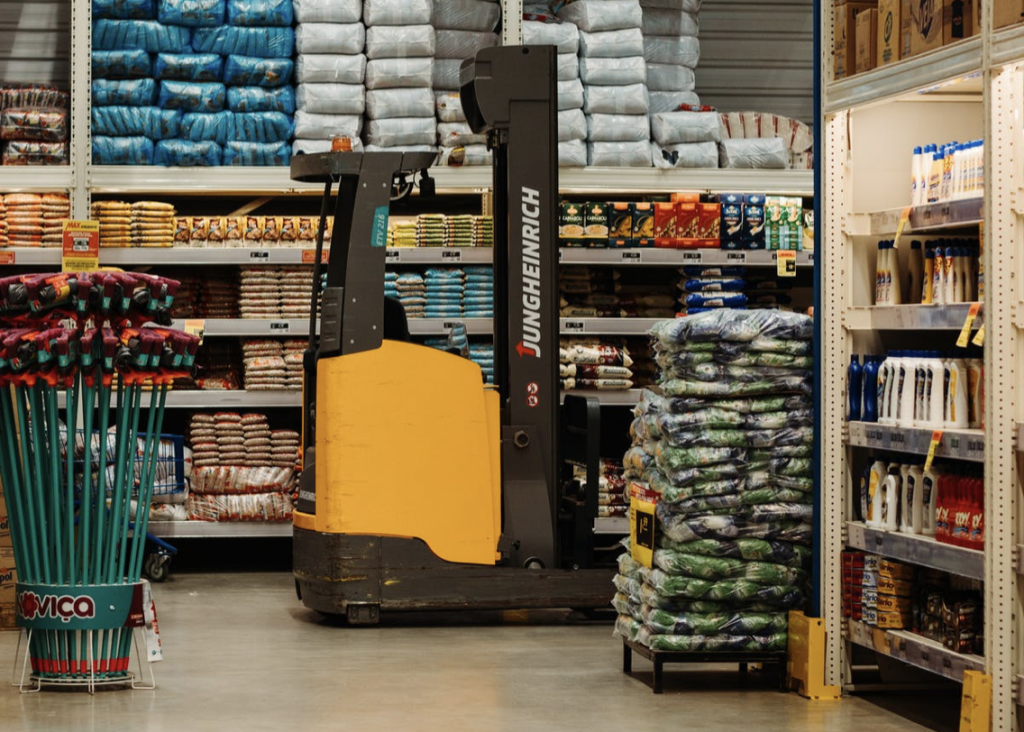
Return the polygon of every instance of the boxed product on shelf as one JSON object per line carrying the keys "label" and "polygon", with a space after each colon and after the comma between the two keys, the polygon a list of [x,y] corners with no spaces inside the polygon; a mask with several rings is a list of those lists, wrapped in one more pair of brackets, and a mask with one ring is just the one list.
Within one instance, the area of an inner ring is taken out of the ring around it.
{"label": "boxed product on shelf", "polygon": [[901,21],[902,5],[902,0],[879,0],[877,11],[878,15],[876,25],[876,57],[875,66],[880,67],[901,60],[901,45],[902,25]]}
{"label": "boxed product on shelf", "polygon": [[877,10],[877,2],[858,2],[847,0],[839,0],[834,7],[834,44],[833,48],[834,58],[834,78],[838,80],[855,74],[856,48],[856,24],[857,16],[863,11],[871,9]]}
{"label": "boxed product on shelf", "polygon": [[857,15],[855,30],[856,37],[855,72],[860,73],[873,69],[876,65],[878,49],[877,48],[879,11],[874,8],[870,8]]}
{"label": "boxed product on shelf", "polygon": [[915,56],[939,48],[943,45],[943,25],[941,21],[943,10],[943,0],[918,0],[914,2],[905,3],[904,8],[909,7],[910,12],[909,45],[910,56]]}

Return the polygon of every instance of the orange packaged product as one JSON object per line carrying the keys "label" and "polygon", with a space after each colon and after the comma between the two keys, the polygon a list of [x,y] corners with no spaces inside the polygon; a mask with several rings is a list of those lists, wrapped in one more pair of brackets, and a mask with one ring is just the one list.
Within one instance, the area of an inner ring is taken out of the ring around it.
{"label": "orange packaged product", "polygon": [[691,192],[678,192],[671,195],[671,201],[676,204],[681,203],[700,203],[700,194]]}
{"label": "orange packaged product", "polygon": [[719,203],[700,203],[698,207],[698,237],[701,241],[701,248],[721,248],[720,233],[721,207]]}
{"label": "orange packaged product", "polygon": [[654,204],[654,235],[656,248],[676,248],[678,235],[676,209],[676,204],[659,202]]}
{"label": "orange packaged product", "polygon": [[261,242],[263,237],[263,224],[262,217],[252,216],[247,216],[245,221],[244,239],[249,242]]}
{"label": "orange packaged product", "polygon": [[239,217],[227,217],[225,220],[225,233],[224,240],[230,242],[237,242],[242,240],[243,236],[243,220]]}

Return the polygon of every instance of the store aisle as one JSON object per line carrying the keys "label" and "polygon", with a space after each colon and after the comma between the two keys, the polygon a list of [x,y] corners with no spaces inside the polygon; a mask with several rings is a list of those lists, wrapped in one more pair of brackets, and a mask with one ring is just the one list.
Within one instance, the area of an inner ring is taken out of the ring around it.
{"label": "store aisle", "polygon": [[22,696],[5,684],[17,640],[15,633],[0,633],[0,728],[7,732],[106,732],[114,730],[177,732],[289,730],[300,732],[344,729],[429,731],[626,730],[661,732],[681,726],[708,732],[755,727],[763,732],[808,730],[902,732],[924,729],[861,699],[815,704],[767,689],[737,691],[735,676],[719,682],[715,674],[689,674],[689,682],[701,688],[681,694],[683,679],[666,677],[667,693],[660,697],[620,672],[621,648],[607,625],[479,624],[351,629],[327,626],[296,602],[290,574],[180,574],[155,588],[166,660],[156,666],[159,689],[155,692],[104,692],[91,699],[85,694],[51,692]]}

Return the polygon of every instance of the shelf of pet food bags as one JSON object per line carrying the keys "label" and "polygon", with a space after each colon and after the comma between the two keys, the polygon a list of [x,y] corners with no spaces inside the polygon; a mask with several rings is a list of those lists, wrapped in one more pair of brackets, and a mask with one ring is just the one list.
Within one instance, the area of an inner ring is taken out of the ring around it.
{"label": "shelf of pet food bags", "polygon": [[848,619],[846,629],[847,639],[855,644],[886,655],[935,674],[960,682],[966,670],[985,671],[985,660],[979,655],[958,653],[946,648],[940,643],[908,631],[898,630],[884,630],[859,621]]}
{"label": "shelf of pet food bags", "polygon": [[[731,170],[719,169],[663,170],[651,168],[560,168],[559,187],[563,193],[657,193],[683,190],[717,192],[739,190],[767,190],[781,194],[813,196],[813,172],[797,170]],[[287,168],[167,168],[156,166],[93,166],[90,170],[90,188],[93,194],[185,194],[206,193],[227,194],[250,193],[254,194],[323,193],[323,185],[292,182]],[[490,189],[493,181],[491,167],[472,166],[464,168],[434,167],[429,169],[429,176],[434,179],[437,193],[480,193]]]}
{"label": "shelf of pet food bags", "polygon": [[937,569],[961,576],[979,580],[984,578],[984,552],[937,541],[934,537],[868,527],[863,522],[847,522],[846,527],[846,546],[906,563]]}
{"label": "shelf of pet food bags", "polygon": [[[844,324],[847,330],[865,331],[904,330],[961,330],[966,322],[972,303],[957,303],[955,304],[854,307],[849,309],[844,319]],[[983,323],[983,312],[979,311],[971,326],[972,330],[977,330]]]}
{"label": "shelf of pet food bags", "polygon": [[[846,443],[851,446],[923,455],[928,455],[933,434],[933,429],[899,427],[851,420],[848,424]],[[944,430],[934,453],[934,457],[955,459],[976,462],[984,462],[984,430]]]}

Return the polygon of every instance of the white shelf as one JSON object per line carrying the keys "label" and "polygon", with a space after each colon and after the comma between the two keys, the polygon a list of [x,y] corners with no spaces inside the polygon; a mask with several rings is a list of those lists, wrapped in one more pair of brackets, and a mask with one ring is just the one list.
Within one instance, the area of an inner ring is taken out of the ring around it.
{"label": "white shelf", "polygon": [[148,532],[158,537],[166,539],[215,538],[290,538],[293,534],[293,526],[291,522],[216,522],[194,521],[153,521],[148,524]]}
{"label": "white shelf", "polygon": [[945,648],[942,644],[904,630],[882,630],[864,623],[850,620],[846,629],[848,640],[856,644],[905,662],[911,665],[955,681],[962,682],[964,670],[985,671],[985,661],[982,657],[971,654],[960,654]]}
{"label": "white shelf", "polygon": [[[559,263],[566,265],[662,266],[681,266],[688,265],[776,267],[778,252],[761,250],[735,251],[716,249],[689,250],[645,248],[611,249],[572,248],[562,247],[559,251]],[[798,267],[813,267],[814,252],[797,252],[796,263]]]}
{"label": "white shelf", "polygon": [[602,405],[609,406],[635,406],[639,400],[641,395],[641,389],[629,389],[627,390],[573,390],[571,391],[561,390],[561,396],[563,403],[565,396],[570,395],[596,398]]}
{"label": "white shelf", "polygon": [[56,248],[11,247],[0,248],[0,262],[9,265],[38,266],[59,266],[61,262],[61,250]]}
{"label": "white shelf", "polygon": [[410,318],[407,322],[411,336],[440,336],[447,335],[456,324],[461,323],[465,325],[468,335],[493,335],[493,320],[488,318],[457,318],[451,319],[429,318]]}
{"label": "white shelf", "polygon": [[[848,422],[848,432],[847,445],[922,455],[927,455],[933,433],[931,429],[897,427],[858,421]],[[984,462],[984,430],[945,430],[935,453],[935,457],[949,458],[975,462]]]}
{"label": "white shelf", "polygon": [[599,517],[594,520],[594,533],[601,535],[621,535],[630,533],[629,521],[627,517]]}
{"label": "white shelf", "polygon": [[911,564],[941,570],[964,577],[984,580],[984,552],[938,542],[932,537],[884,530],[868,527],[863,522],[847,522],[847,544],[850,547]]}
{"label": "white shelf", "polygon": [[647,335],[651,328],[663,319],[655,318],[560,318],[560,334],[565,335],[617,335],[621,336],[640,335]]}
{"label": "white shelf", "polygon": [[3,166],[0,172],[0,189],[3,193],[24,192],[63,191],[70,189],[74,184],[74,175],[70,166]]}
{"label": "white shelf", "polygon": [[[904,234],[926,234],[961,227],[976,226],[983,221],[983,198],[972,198],[919,206],[911,208],[908,223],[904,230]],[[889,209],[856,216],[854,234],[859,235],[880,236],[893,235],[897,231],[902,209]]]}
{"label": "white shelf", "polygon": [[[301,319],[269,319],[265,320],[253,319],[208,319],[204,321],[204,338],[217,337],[249,337],[288,336],[309,337],[309,322],[308,317]],[[187,321],[179,320],[173,323],[171,327],[183,330]]]}
{"label": "white shelf", "polygon": [[[848,309],[843,323],[848,330],[953,330],[958,331],[962,329],[970,307],[969,302],[949,305],[916,305],[857,307]],[[979,313],[972,326],[972,330],[977,330],[983,322],[983,313]]]}
{"label": "white shelf", "polygon": [[[813,173],[809,171],[777,170],[662,170],[650,168],[564,168],[559,172],[560,190],[565,193],[651,193],[687,190],[715,192],[745,191],[813,196]],[[323,185],[291,181],[287,167],[246,168],[242,167],[191,168],[168,168],[156,166],[94,166],[91,171],[92,192],[105,195],[120,194],[136,196],[142,194],[193,195],[206,193],[221,194],[259,194],[322,193]],[[490,189],[493,180],[490,166],[460,168],[434,167],[429,172],[439,193],[478,193]]]}
{"label": "white shelf", "polygon": [[948,46],[833,82],[826,86],[823,107],[826,115],[845,109],[877,102],[930,88],[942,82],[958,78],[982,70],[982,43],[980,35]]}
{"label": "white shelf", "polygon": [[[302,406],[302,390],[249,391],[241,390],[222,391],[214,390],[177,390],[168,392],[165,408],[174,409],[274,408],[292,408]],[[142,399],[142,408],[148,408],[151,403],[151,393],[144,393]],[[65,392],[59,392],[58,402],[61,409],[66,406]]]}

